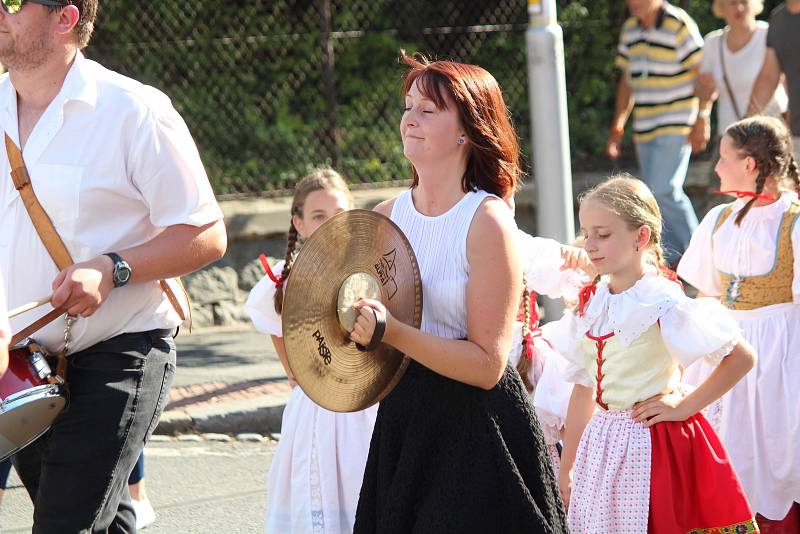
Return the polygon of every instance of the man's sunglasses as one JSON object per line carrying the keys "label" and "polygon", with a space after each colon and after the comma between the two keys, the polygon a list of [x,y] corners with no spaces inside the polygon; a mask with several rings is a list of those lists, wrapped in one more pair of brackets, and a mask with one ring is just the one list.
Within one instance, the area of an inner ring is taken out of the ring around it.
{"label": "man's sunglasses", "polygon": [[29,2],[49,7],[63,7],[70,4],[70,0],[0,0],[3,9],[6,13],[15,14],[21,10],[24,4]]}

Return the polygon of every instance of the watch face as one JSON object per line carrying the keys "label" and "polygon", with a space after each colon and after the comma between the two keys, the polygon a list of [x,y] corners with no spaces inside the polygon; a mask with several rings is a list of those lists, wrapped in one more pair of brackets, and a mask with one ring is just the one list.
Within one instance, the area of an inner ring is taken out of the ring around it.
{"label": "watch face", "polygon": [[121,266],[118,270],[116,278],[120,284],[124,284],[128,282],[131,276],[131,271],[129,267],[125,266]]}
{"label": "watch face", "polygon": [[124,285],[131,279],[132,271],[127,263],[123,261],[120,261],[116,263],[113,275],[114,277],[114,283],[115,287],[119,287]]}

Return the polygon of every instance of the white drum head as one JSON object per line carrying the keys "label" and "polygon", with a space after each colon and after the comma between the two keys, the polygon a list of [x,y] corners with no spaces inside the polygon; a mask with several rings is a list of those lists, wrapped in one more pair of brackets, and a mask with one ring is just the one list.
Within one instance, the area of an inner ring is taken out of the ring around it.
{"label": "white drum head", "polygon": [[9,398],[5,399],[0,406],[0,460],[4,459],[26,446],[49,429],[57,415],[66,407],[66,398],[63,394],[61,386],[53,385],[47,385],[35,388]]}

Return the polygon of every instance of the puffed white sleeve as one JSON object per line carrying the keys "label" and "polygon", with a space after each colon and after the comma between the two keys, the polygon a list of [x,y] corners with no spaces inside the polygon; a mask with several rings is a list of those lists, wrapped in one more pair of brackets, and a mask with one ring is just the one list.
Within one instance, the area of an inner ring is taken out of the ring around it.
{"label": "puffed white sleeve", "polygon": [[725,205],[715,207],[705,216],[692,235],[689,245],[680,260],[677,270],[678,275],[705,295],[712,296],[720,296],[722,292],[722,283],[718,272],[713,263],[713,250],[712,243],[714,228]]}
{"label": "puffed white sleeve", "polygon": [[536,386],[533,398],[533,404],[541,426],[547,444],[552,445],[561,440],[561,431],[565,425],[569,402],[574,385],[565,379],[568,370],[569,362],[548,345],[542,338],[537,338],[537,344],[542,346],[542,353],[544,362],[542,374]]}
{"label": "puffed white sleeve", "polygon": [[794,256],[793,261],[793,280],[792,289],[795,303],[800,303],[800,216],[795,221],[792,230],[791,236]]}
{"label": "puffed white sleeve", "polygon": [[586,326],[570,311],[566,311],[560,320],[547,323],[541,327],[543,337],[551,343],[553,347],[566,361],[563,371],[563,377],[567,382],[581,385],[592,388],[592,382],[585,368],[583,352],[581,346],[581,341],[587,330]]}
{"label": "puffed white sleeve", "polygon": [[[276,292],[275,284],[268,276],[264,276],[251,290],[245,302],[245,311],[258,331],[275,336],[282,337],[282,325],[281,318],[275,309],[274,302],[274,296]],[[283,260],[274,265],[272,270],[276,273],[280,273],[283,268]]]}
{"label": "puffed white sleeve", "polygon": [[719,364],[742,338],[741,330],[726,308],[716,299],[708,297],[693,299],[686,296],[660,318],[660,326],[663,341],[671,356],[685,367],[704,357],[713,365]]}
{"label": "puffed white sleeve", "polygon": [[561,269],[564,261],[561,255],[561,243],[552,239],[531,236],[520,229],[517,234],[519,251],[522,262],[523,270],[526,276],[529,288],[539,294],[552,298],[564,297],[571,300],[575,300],[579,291],[588,281],[588,276],[581,272],[570,269],[566,270]]}

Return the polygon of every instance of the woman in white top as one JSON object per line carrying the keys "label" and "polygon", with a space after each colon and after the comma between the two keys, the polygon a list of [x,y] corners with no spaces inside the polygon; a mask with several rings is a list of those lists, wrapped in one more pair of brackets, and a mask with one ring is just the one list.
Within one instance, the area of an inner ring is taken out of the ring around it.
{"label": "woman in white top", "polygon": [[[727,127],[745,116],[753,86],[764,62],[766,51],[766,39],[769,26],[766,21],[757,21],[755,17],[763,10],[763,2],[759,0],[714,0],[712,7],[714,15],[725,20],[726,26],[706,35],[698,85],[698,94],[702,100],[712,101],[718,97],[717,118],[717,129],[719,137],[723,135]],[[763,114],[778,116],[787,110],[788,98],[783,85],[779,84],[773,97],[764,110]]]}
{"label": "woman in white top", "polygon": [[291,210],[292,216],[285,260],[274,265],[274,271],[281,274],[263,278],[251,291],[244,307],[258,330],[270,335],[293,389],[282,418],[281,438],[270,468],[268,482],[266,531],[270,534],[348,534],[352,532],[358,498],[378,406],[351,413],[336,413],[316,405],[296,384],[285,353],[281,317],[283,302],[283,282],[289,277],[300,239],[308,238],[320,225],[333,215],[352,208],[352,198],[345,182],[335,171],[326,169],[313,172],[296,184]]}
{"label": "woman in white top", "polygon": [[362,299],[355,306],[361,311],[350,337],[359,344],[371,343],[378,314],[386,319],[383,341],[406,354],[412,360],[398,386],[381,401],[370,448],[355,524],[355,533],[403,534],[413,532],[566,532],[566,520],[541,431],[519,374],[507,363],[523,281],[513,216],[503,200],[512,195],[520,177],[518,141],[496,80],[481,67],[445,61],[432,62],[403,55],[402,60],[409,68],[402,87],[406,106],[399,125],[405,154],[413,168],[412,188],[375,208],[392,219],[406,235],[417,257],[423,288],[423,315],[420,330],[392,318],[380,302]]}

